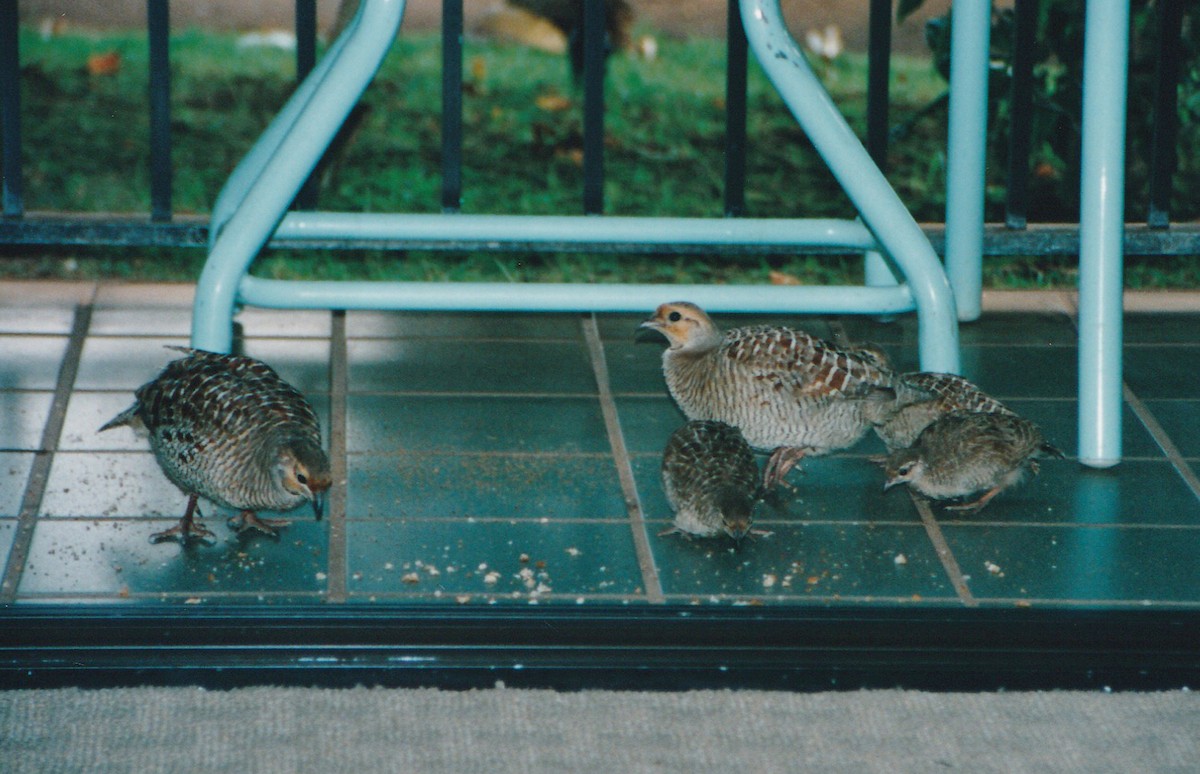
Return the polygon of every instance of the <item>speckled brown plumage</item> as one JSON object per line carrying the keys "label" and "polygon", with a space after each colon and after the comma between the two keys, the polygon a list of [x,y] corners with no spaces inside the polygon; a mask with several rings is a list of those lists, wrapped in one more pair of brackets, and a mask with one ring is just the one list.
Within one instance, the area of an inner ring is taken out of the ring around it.
{"label": "speckled brown plumage", "polygon": [[197,497],[203,497],[219,505],[241,511],[230,524],[241,530],[253,528],[273,535],[273,528],[287,523],[257,518],[259,510],[285,511],[310,501],[318,517],[330,482],[329,462],[322,448],[318,420],[310,404],[299,391],[282,380],[270,366],[252,358],[180,348],[187,356],[169,363],[156,378],[135,390],[135,403],[103,426],[101,431],[125,424],[147,432],[157,461],[167,478],[190,496],[187,511],[176,528],[152,536],[152,540],[201,538],[210,540],[213,534],[193,519]]}
{"label": "speckled brown plumage", "polygon": [[662,534],[674,532],[703,537],[711,537],[726,534],[738,542],[749,532],[759,491],[759,473],[750,447],[737,429],[720,421],[694,420],[679,428],[672,434],[664,451],[661,468],[664,491],[675,513],[674,528]]}
{"label": "speckled brown plumage", "polygon": [[1047,442],[1036,424],[1010,413],[953,413],[940,418],[924,430],[911,447],[894,452],[885,461],[886,489],[903,483],[927,498],[938,501],[970,497],[982,493],[976,500],[948,507],[954,510],[978,511],[1000,492],[1019,483],[1029,474],[1036,474],[1039,469],[1037,458],[1050,456],[1063,457],[1062,452]]}
{"label": "speckled brown plumage", "polygon": [[670,343],[663,356],[663,370],[668,390],[688,419],[716,419],[737,427],[752,447],[773,451],[764,477],[768,486],[777,483],[802,456],[823,454],[851,446],[863,437],[870,425],[865,404],[874,401],[893,402],[892,373],[871,357],[844,350],[804,332],[783,327],[759,326],[720,331],[705,313],[692,303],[680,302],[661,305],[641,327],[661,332]]}
{"label": "speckled brown plumage", "polygon": [[923,430],[940,417],[955,413],[990,413],[1013,414],[1008,408],[963,377],[951,374],[930,372],[913,372],[898,375],[895,382],[896,398],[895,403],[878,402],[868,407],[876,433],[891,452],[911,446]]}

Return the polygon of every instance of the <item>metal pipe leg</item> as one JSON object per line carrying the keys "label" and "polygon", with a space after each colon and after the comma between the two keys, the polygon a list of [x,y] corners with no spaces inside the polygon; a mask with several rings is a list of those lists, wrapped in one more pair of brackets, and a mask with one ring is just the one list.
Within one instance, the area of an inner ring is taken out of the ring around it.
{"label": "metal pipe leg", "polygon": [[218,227],[198,284],[193,312],[192,344],[196,347],[226,353],[232,347],[232,317],[239,282],[280,221],[287,208],[371,80],[394,39],[404,13],[405,0],[364,0],[356,19],[318,68],[293,96],[246,167],[248,171],[230,176],[234,189],[229,214]]}
{"label": "metal pipe leg", "polygon": [[947,274],[954,293],[959,321],[977,320],[981,313],[982,255],[986,161],[989,47],[991,16],[991,3],[984,0],[968,0],[955,3],[952,14],[950,87],[947,162],[947,185],[945,261]]}
{"label": "metal pipe leg", "polygon": [[941,265],[929,242],[845,120],[809,66],[800,48],[788,32],[777,0],[741,0],[744,27],[755,55],[793,114],[859,212],[865,225],[904,274],[917,305],[922,369],[950,372],[959,371],[958,329],[953,295]]}
{"label": "metal pipe leg", "polygon": [[1103,469],[1119,463],[1121,454],[1123,268],[1125,112],[1129,31],[1129,5],[1127,0],[1091,0],[1086,4],[1083,99],[1079,301],[1079,460],[1086,465]]}

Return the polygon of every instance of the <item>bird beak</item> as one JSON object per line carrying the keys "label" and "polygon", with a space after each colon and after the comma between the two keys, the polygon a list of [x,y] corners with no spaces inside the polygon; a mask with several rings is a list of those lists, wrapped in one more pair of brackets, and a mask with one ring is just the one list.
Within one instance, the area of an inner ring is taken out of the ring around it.
{"label": "bird beak", "polygon": [[316,520],[320,521],[324,513],[326,498],[326,489],[318,492],[314,492],[311,502]]}
{"label": "bird beak", "polygon": [[736,548],[740,548],[741,544],[748,534],[750,529],[750,521],[737,521],[730,523],[726,523],[725,528],[726,534],[733,539]]}
{"label": "bird beak", "polygon": [[634,334],[634,342],[657,341],[661,341],[664,337],[661,331],[661,325],[656,319],[652,318],[641,323],[636,330]]}
{"label": "bird beak", "polygon": [[886,481],[883,487],[883,491],[887,491],[894,486],[903,482],[898,479],[893,478]]}

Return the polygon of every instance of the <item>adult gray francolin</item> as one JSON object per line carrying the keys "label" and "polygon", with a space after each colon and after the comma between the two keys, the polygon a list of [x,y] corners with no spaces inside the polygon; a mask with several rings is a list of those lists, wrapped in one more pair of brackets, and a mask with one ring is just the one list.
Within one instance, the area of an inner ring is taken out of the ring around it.
{"label": "adult gray francolin", "polygon": [[759,472],[751,448],[737,429],[723,422],[707,420],[694,420],[677,429],[671,436],[664,450],[661,469],[664,491],[674,512],[674,527],[659,534],[679,533],[711,538],[725,533],[738,543],[749,533],[755,507],[759,500]]}
{"label": "adult gray francolin", "polygon": [[214,534],[197,521],[199,497],[240,512],[229,523],[238,533],[252,528],[272,536],[288,521],[258,518],[257,510],[287,511],[309,501],[318,519],[322,516],[324,496],[331,483],[330,463],[321,446],[319,422],[308,400],[267,365],[253,358],[175,347],[187,356],[169,363],[156,378],[135,390],[135,403],[100,428],[101,432],[125,424],[148,434],[156,460],[168,479],[189,496],[186,512],[174,528],[150,536],[153,543],[169,539],[213,541]]}
{"label": "adult gray francolin", "polygon": [[877,402],[868,407],[876,433],[886,446],[889,453],[911,446],[925,428],[941,417],[953,413],[996,413],[1012,415],[1012,411],[965,378],[953,374],[930,372],[911,372],[898,375],[895,382],[896,399],[893,403]]}
{"label": "adult gray francolin", "polygon": [[892,453],[885,462],[886,489],[902,483],[929,499],[939,501],[980,496],[968,502],[947,507],[951,510],[977,512],[998,494],[1039,470],[1038,457],[1064,457],[1062,452],[1047,442],[1036,424],[1011,413],[951,413],[930,424],[911,447]]}
{"label": "adult gray francolin", "polygon": [[802,331],[776,326],[754,326],[721,331],[699,307],[687,302],[663,303],[640,328],[662,332],[669,344],[663,355],[663,370],[668,390],[688,419],[715,419],[737,427],[752,447],[772,451],[763,476],[767,488],[781,482],[789,470],[804,456],[824,454],[849,447],[861,439],[870,426],[867,403],[894,401],[893,374],[875,358],[839,348]]}

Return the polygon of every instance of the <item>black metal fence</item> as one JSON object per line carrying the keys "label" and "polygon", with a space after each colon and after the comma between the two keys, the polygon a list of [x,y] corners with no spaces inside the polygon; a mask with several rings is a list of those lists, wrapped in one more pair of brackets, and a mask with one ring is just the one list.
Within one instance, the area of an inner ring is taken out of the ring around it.
{"label": "black metal fence", "polygon": [[[26,214],[24,204],[21,155],[18,2],[0,2],[0,115],[2,119],[3,217],[0,221],[0,244],[201,247],[207,244],[207,224],[203,219],[174,217],[172,209],[169,0],[147,0],[149,48],[150,213],[121,216],[58,213]],[[1030,225],[1029,220],[1029,176],[1034,109],[1035,23],[1039,0],[1015,0],[1009,89],[1009,145],[1004,222],[987,226],[983,248],[986,255],[1075,254],[1078,249],[1077,230],[1071,225]],[[1149,166],[1149,199],[1144,222],[1127,224],[1126,252],[1144,255],[1200,254],[1200,228],[1170,223],[1170,201],[1177,149],[1177,101],[1185,0],[1159,0],[1155,3],[1157,54]],[[605,8],[603,0],[584,0],[583,213],[603,213]],[[747,133],[746,129],[748,52],[736,0],[728,0],[724,212],[733,218],[745,213]],[[443,0],[442,208],[457,212],[462,193],[463,0]],[[889,76],[892,0],[870,0],[866,146],[873,159],[886,170],[889,139]],[[312,70],[316,61],[316,0],[296,0],[297,80]],[[295,206],[309,210],[317,206],[317,187],[311,179],[297,198]],[[936,249],[941,250],[941,227],[935,223],[926,228]]]}

